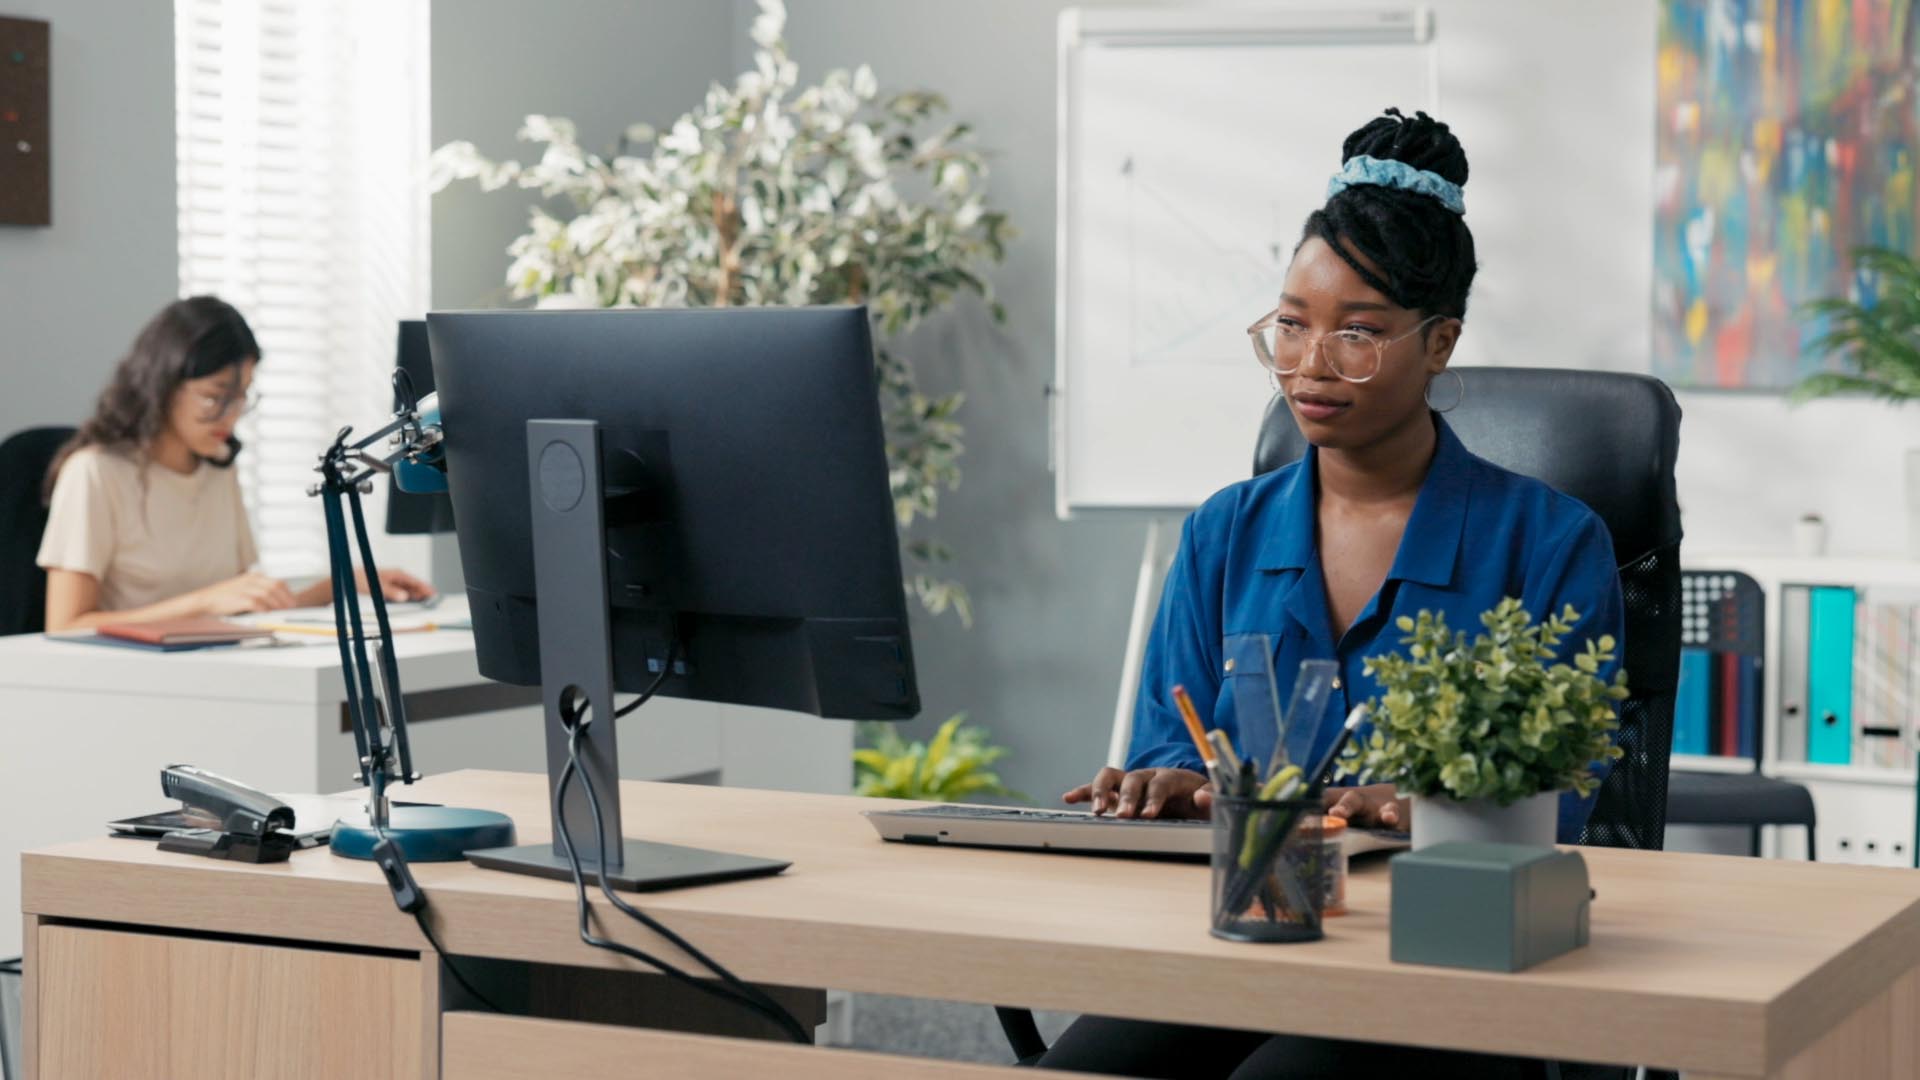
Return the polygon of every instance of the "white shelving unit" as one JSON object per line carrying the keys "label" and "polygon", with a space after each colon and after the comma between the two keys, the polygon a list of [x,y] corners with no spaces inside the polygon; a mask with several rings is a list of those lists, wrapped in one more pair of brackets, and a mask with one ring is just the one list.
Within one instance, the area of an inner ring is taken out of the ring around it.
{"label": "white shelving unit", "polygon": [[[1914,851],[1917,771],[1783,760],[1778,717],[1782,590],[1789,585],[1920,588],[1920,560],[1901,557],[1809,557],[1688,551],[1683,548],[1683,569],[1691,571],[1739,571],[1753,578],[1765,593],[1766,612],[1763,663],[1763,706],[1760,737],[1762,773],[1804,784],[1814,797],[1818,819],[1818,858],[1825,861],[1912,867],[1920,864]],[[1673,769],[1706,772],[1746,772],[1748,760],[1678,755],[1671,760]],[[1805,852],[1798,829],[1768,829],[1762,852],[1797,859]]]}
{"label": "white shelving unit", "polygon": [[1748,758],[1687,754],[1672,754],[1670,760],[1670,769],[1675,770],[1704,773],[1744,774],[1752,771],[1752,764]]}

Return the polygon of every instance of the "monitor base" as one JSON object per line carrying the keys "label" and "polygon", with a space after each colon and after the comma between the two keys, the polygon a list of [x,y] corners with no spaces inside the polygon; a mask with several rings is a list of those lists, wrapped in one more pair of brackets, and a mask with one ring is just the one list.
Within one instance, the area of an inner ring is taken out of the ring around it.
{"label": "monitor base", "polygon": [[[609,885],[623,891],[650,892],[778,874],[790,866],[789,862],[623,838],[623,866],[606,874]],[[550,843],[467,851],[469,861],[484,868],[571,881],[574,873],[565,854]],[[581,864],[584,881],[595,884],[601,877],[596,861],[582,852]]]}

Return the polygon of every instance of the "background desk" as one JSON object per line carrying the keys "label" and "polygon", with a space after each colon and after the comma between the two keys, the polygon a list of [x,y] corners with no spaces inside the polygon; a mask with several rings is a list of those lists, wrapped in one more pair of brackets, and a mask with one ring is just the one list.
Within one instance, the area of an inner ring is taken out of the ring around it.
{"label": "background desk", "polygon": [[[859,815],[861,799],[630,782],[622,790],[627,835],[795,860],[786,875],[643,897],[641,905],[750,981],[796,987],[826,987],[1585,1060],[1632,1059],[1708,1077],[1914,1077],[1920,1068],[1920,875],[1886,869],[1596,849],[1585,851],[1594,882],[1593,945],[1514,976],[1389,963],[1386,868],[1376,862],[1353,874],[1349,916],[1329,920],[1326,941],[1301,946],[1235,946],[1206,934],[1208,871],[1202,866],[882,844]],[[693,1045],[600,1024],[522,1021],[441,1011],[439,974],[413,921],[397,912],[375,868],[315,851],[257,868],[161,853],[151,846],[95,839],[26,855],[24,901],[28,934],[28,1045],[51,1078],[132,1072],[157,1077],[325,1075],[319,1055],[340,1050],[305,1038],[272,1044],[274,1014],[238,998],[337,980],[324,1019],[294,1013],[309,1028],[362,1031],[364,1059],[384,1064],[353,1075],[597,1077],[623,1053],[673,1054],[687,1076],[690,1060],[745,1062],[774,1048],[738,1041]],[[456,954],[554,966],[555,978],[589,980],[627,963],[578,941],[570,885],[451,864],[415,866],[446,946]],[[429,797],[510,812],[528,841],[546,838],[543,776],[466,772],[422,785]],[[781,1075],[882,1076],[891,1066],[847,1071],[843,1055],[786,1049]],[[595,900],[601,932],[644,949],[664,949],[658,939]],[[556,1049],[590,1043],[608,1056],[569,1063]],[[165,1045],[172,1068],[153,1063],[150,1040]],[[924,1064],[892,1075],[933,1076]],[[939,1075],[1024,1075],[970,1070]]]}
{"label": "background desk", "polygon": [[[166,808],[157,775],[166,764],[191,763],[270,792],[330,792],[350,788],[356,760],[351,732],[344,724],[344,687],[337,648],[331,637],[286,647],[211,650],[165,654],[23,637],[0,638],[0,906],[18,910],[18,855],[28,848],[101,835],[108,820]],[[623,722],[619,738],[622,775],[642,779],[694,779],[793,790],[846,792],[851,782],[852,725],[763,710],[726,707],[661,698]],[[464,768],[545,769],[537,691],[493,683],[478,675],[469,631],[396,634],[402,685],[409,700],[414,767],[429,776]],[[0,958],[20,952],[17,924],[0,918]],[[464,614],[464,602],[450,597],[439,614]]]}

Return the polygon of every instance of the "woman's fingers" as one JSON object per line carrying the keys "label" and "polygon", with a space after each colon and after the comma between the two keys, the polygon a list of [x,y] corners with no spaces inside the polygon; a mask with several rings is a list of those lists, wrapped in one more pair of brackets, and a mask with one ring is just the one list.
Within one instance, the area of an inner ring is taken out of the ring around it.
{"label": "woman's fingers", "polygon": [[[1157,818],[1173,804],[1183,803],[1193,793],[1195,775],[1182,770],[1172,769],[1155,769],[1146,789],[1145,804],[1140,815],[1149,818]],[[1184,806],[1175,805],[1174,809],[1185,809]]]}
{"label": "woman's fingers", "polygon": [[1116,812],[1118,817],[1131,818],[1139,816],[1154,770],[1138,770],[1126,774],[1120,784],[1118,808]]}
{"label": "woman's fingers", "polygon": [[425,599],[433,595],[433,589],[428,583],[402,570],[392,569],[380,571],[380,576],[384,597],[389,600],[406,601]]}
{"label": "woman's fingers", "polygon": [[1114,809],[1116,790],[1126,774],[1121,770],[1113,767],[1103,767],[1090,786],[1092,793],[1092,809],[1095,814],[1104,814]]}
{"label": "woman's fingers", "polygon": [[1101,813],[1107,796],[1123,774],[1118,770],[1110,768],[1103,768],[1093,781],[1071,789],[1063,795],[1063,801],[1069,804],[1091,802],[1093,813]]}
{"label": "woman's fingers", "polygon": [[273,609],[291,608],[295,606],[296,600],[294,593],[285,582],[277,579],[269,579],[269,586],[267,592],[267,599]]}
{"label": "woman's fingers", "polygon": [[1069,803],[1091,802],[1094,814],[1112,813],[1120,817],[1157,817],[1165,813],[1204,816],[1211,810],[1211,792],[1207,789],[1207,802],[1201,803],[1196,796],[1208,786],[1200,774],[1181,769],[1149,768],[1128,772],[1112,767],[1102,769],[1092,782],[1069,790],[1062,798]]}
{"label": "woman's fingers", "polygon": [[1339,817],[1357,823],[1363,823],[1366,817],[1367,801],[1362,792],[1356,788],[1345,788],[1326,791],[1326,813],[1330,816]]}

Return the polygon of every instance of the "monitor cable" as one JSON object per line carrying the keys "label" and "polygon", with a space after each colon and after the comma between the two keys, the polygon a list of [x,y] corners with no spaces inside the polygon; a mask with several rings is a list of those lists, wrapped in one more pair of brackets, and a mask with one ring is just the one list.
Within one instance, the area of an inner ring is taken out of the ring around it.
{"label": "monitor cable", "polygon": [[475,987],[462,973],[431,927],[427,912],[428,904],[427,896],[414,879],[401,848],[381,829],[381,838],[373,848],[373,860],[385,876],[397,907],[404,913],[412,915],[423,935],[435,951],[442,966],[465,992],[485,1008],[496,1013],[508,1012]]}
{"label": "monitor cable", "polygon": [[[569,862],[578,899],[579,933],[584,943],[633,959],[693,989],[755,1013],[781,1029],[786,1036],[799,1044],[812,1045],[813,1038],[800,1021],[760,988],[745,982],[670,928],[630,904],[613,889],[604,875],[597,875],[601,891],[614,907],[689,955],[722,981],[718,985],[640,950],[593,934],[590,925],[591,908],[587,898],[584,870],[563,812],[565,792],[576,774],[581,778],[594,823],[596,846],[602,866],[605,862],[607,845],[606,831],[590,770],[579,767],[578,737],[585,724],[572,727],[568,742],[568,759],[556,786],[554,804],[555,829]],[[620,710],[620,715],[629,714],[654,696],[673,669],[677,641],[657,676],[635,701]]]}

